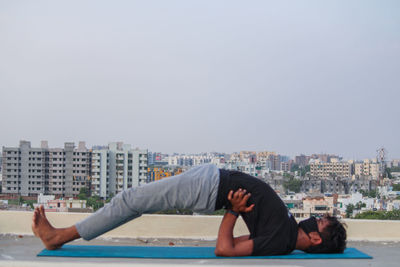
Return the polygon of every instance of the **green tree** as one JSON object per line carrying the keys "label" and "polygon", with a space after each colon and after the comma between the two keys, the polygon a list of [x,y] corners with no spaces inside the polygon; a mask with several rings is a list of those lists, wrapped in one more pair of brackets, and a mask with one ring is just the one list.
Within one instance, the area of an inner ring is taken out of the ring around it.
{"label": "green tree", "polygon": [[355,205],[354,209],[355,208],[357,210],[361,210],[361,208],[366,207],[366,204],[360,201]]}
{"label": "green tree", "polygon": [[289,178],[290,179],[295,177],[289,173],[286,173],[286,172],[282,175],[286,178]]}
{"label": "green tree", "polygon": [[284,181],[283,185],[286,191],[292,191],[296,193],[300,192],[302,184],[302,181],[294,178],[292,177],[291,176],[288,180]]}
{"label": "green tree", "polygon": [[400,167],[394,166],[390,168],[389,167],[390,172],[400,172]]}
{"label": "green tree", "polygon": [[355,217],[355,219],[369,219],[388,220],[400,220],[400,210],[395,210],[391,211],[368,211],[361,213],[357,214]]}
{"label": "green tree", "polygon": [[363,196],[364,197],[376,198],[377,196],[377,191],[375,190],[368,191],[360,189],[359,191]]}
{"label": "green tree", "polygon": [[347,204],[346,211],[346,216],[347,218],[351,218],[355,207],[353,204],[349,204],[348,206]]}
{"label": "green tree", "polygon": [[400,184],[393,184],[392,186],[392,190],[395,191],[400,191]]}
{"label": "green tree", "polygon": [[293,172],[301,170],[300,169],[299,165],[297,164],[293,164],[290,171]]}
{"label": "green tree", "polygon": [[94,197],[89,197],[87,200],[87,205],[88,207],[92,207],[95,212],[97,210],[104,206],[104,203],[102,199],[98,196],[92,196]]}
{"label": "green tree", "polygon": [[112,192],[108,198],[106,198],[105,203],[109,203],[112,199],[114,195],[113,196]]}
{"label": "green tree", "polygon": [[26,204],[32,208],[30,209],[34,209],[34,205],[32,204],[37,203],[33,200],[29,200],[25,201]]}
{"label": "green tree", "polygon": [[82,187],[80,190],[80,191],[77,197],[79,198],[77,199],[84,200],[88,200],[89,194],[89,192],[87,188],[86,187]]}
{"label": "green tree", "polygon": [[299,176],[303,177],[307,174],[306,173],[310,171],[310,166],[308,165],[304,167],[301,167],[297,164],[293,164],[291,168],[291,172],[295,172],[297,171],[299,175]]}

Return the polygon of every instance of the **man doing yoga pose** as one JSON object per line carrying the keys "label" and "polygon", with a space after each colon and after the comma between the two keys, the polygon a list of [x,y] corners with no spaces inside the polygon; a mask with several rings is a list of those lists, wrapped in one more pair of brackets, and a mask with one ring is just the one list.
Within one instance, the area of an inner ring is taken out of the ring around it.
{"label": "man doing yoga pose", "polygon": [[[183,209],[190,209],[196,212],[211,212],[223,208],[227,209],[219,228],[215,252],[217,256],[277,255],[291,253],[295,248],[312,253],[342,253],[346,246],[346,231],[342,224],[335,218],[327,215],[322,218],[311,217],[298,224],[283,202],[269,185],[257,178],[240,172],[220,169],[213,165],[202,165],[191,169],[179,175],[134,188],[130,188],[119,193],[105,206],[83,220],[70,227],[64,228],[54,228],[47,220],[43,206],[34,210],[32,229],[35,235],[41,239],[47,249],[56,249],[68,242],[81,237],[86,240],[90,240],[98,236],[146,213],[150,213],[174,208]],[[237,218],[241,215],[248,228],[250,235],[233,238],[233,231]]]}

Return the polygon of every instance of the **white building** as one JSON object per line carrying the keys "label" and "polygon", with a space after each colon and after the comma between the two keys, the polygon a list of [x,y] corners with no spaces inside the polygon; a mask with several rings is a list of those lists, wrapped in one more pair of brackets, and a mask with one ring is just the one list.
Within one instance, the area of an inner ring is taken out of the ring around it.
{"label": "white building", "polygon": [[104,198],[112,196],[128,188],[135,187],[147,182],[147,150],[131,149],[131,146],[118,141],[117,143],[110,143],[108,147],[94,149],[92,152],[92,169],[91,186],[92,194]]}
{"label": "white building", "polygon": [[355,205],[360,202],[365,204],[366,205],[365,210],[371,210],[377,207],[378,204],[374,198],[362,197],[364,196],[360,193],[354,193],[350,195],[339,195],[337,200],[338,204],[338,208],[343,215],[346,211],[346,209],[349,204]]}
{"label": "white building", "polygon": [[374,179],[378,179],[379,177],[380,170],[379,163],[376,162],[376,160],[372,160],[366,159],[364,161],[360,163],[360,162],[354,164],[354,174],[357,176],[370,176]]}
{"label": "white building", "polygon": [[340,162],[339,160],[335,159],[331,159],[331,162],[322,162],[319,160],[314,160],[316,161],[310,163],[310,173],[312,176],[321,177],[339,176],[340,177],[350,177],[351,175],[351,171],[352,163],[350,162]]}

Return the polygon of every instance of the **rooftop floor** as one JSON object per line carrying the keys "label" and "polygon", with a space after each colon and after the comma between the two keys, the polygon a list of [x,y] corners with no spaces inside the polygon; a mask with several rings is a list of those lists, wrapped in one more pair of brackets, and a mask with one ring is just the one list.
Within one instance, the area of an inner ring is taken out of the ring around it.
{"label": "rooftop floor", "polygon": [[[350,260],[346,259],[338,260],[293,260],[215,259],[143,259],[103,258],[73,258],[35,257],[43,248],[41,241],[33,236],[31,228],[32,212],[0,211],[0,266],[16,266],[20,267],[45,266],[93,266],[110,265],[138,267],[143,266],[160,266],[164,267],[175,266],[193,266],[197,265],[218,266],[246,265],[261,266],[316,266],[320,267],[355,266],[400,266],[400,221],[358,220],[344,220],[348,227],[348,246],[357,248],[375,258],[368,260],[364,259]],[[78,240],[71,244],[102,245],[179,246],[215,246],[216,235],[223,216],[150,215],[145,215],[113,230],[90,242]],[[65,227],[71,225],[91,214],[67,213],[49,213],[47,215],[51,223],[56,227]],[[239,219],[235,227],[235,236],[247,234],[248,231],[243,221]]]}
{"label": "rooftop floor", "polygon": [[[33,236],[25,235],[20,235],[2,234],[0,237],[0,266],[18,266],[22,267],[29,266],[95,266],[104,265],[131,266],[137,267],[142,266],[150,267],[151,266],[189,266],[202,265],[213,266],[252,265],[256,266],[260,265],[267,266],[299,266],[322,267],[337,266],[341,265],[346,266],[383,266],[388,267],[395,266],[399,266],[400,258],[400,242],[385,242],[351,241],[348,244],[349,247],[355,247],[372,256],[373,259],[338,260],[334,259],[326,260],[275,260],[223,259],[145,259],[105,258],[87,258],[37,257],[36,254],[42,250],[43,246],[40,240]],[[72,244],[109,245],[129,245],[152,246],[215,246],[215,241],[208,241],[192,239],[157,239],[151,238],[147,239],[127,238],[98,238],[89,242],[79,240],[72,242]]]}

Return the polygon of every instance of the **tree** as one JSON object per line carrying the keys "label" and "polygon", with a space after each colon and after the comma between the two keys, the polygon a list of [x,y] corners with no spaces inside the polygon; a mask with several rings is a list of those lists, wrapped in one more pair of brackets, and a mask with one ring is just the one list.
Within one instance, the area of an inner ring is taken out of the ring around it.
{"label": "tree", "polygon": [[87,188],[86,187],[82,187],[80,190],[80,191],[77,197],[79,198],[77,199],[83,200],[87,200],[89,196],[89,192]]}
{"label": "tree", "polygon": [[388,220],[400,220],[400,210],[395,210],[391,211],[368,211],[361,213],[357,214],[355,217],[355,219],[369,219]]}
{"label": "tree", "polygon": [[87,200],[87,206],[92,207],[95,212],[97,210],[104,206],[104,203],[99,196],[92,196],[94,197],[89,197]]}
{"label": "tree", "polygon": [[18,200],[18,205],[20,205],[24,203],[24,200],[21,195],[20,197],[19,195]]}
{"label": "tree", "polygon": [[289,178],[290,179],[294,177],[294,176],[290,174],[285,172],[283,175],[285,178]]}
{"label": "tree", "polygon": [[302,181],[294,178],[292,177],[291,177],[283,183],[283,185],[286,191],[292,191],[296,193],[300,192],[302,184]]}
{"label": "tree", "polygon": [[293,164],[290,171],[292,172],[296,172],[297,171],[299,175],[299,176],[304,177],[305,177],[306,173],[310,171],[310,166],[308,165],[304,166],[306,167],[301,167],[297,164]]}
{"label": "tree", "polygon": [[361,208],[366,207],[366,203],[364,203],[360,201],[355,205],[355,209],[357,210],[361,210]]}
{"label": "tree", "polygon": [[362,197],[366,197],[375,198],[377,197],[377,191],[375,190],[367,191],[360,189],[359,192],[360,193],[364,196]]}
{"label": "tree", "polygon": [[293,164],[290,171],[293,172],[301,170],[300,169],[299,165],[297,164]]}
{"label": "tree", "polygon": [[393,184],[392,186],[392,190],[395,191],[400,191],[400,184]]}
{"label": "tree", "polygon": [[355,207],[354,206],[353,204],[349,204],[348,206],[347,204],[346,211],[346,216],[347,218],[351,218]]}

